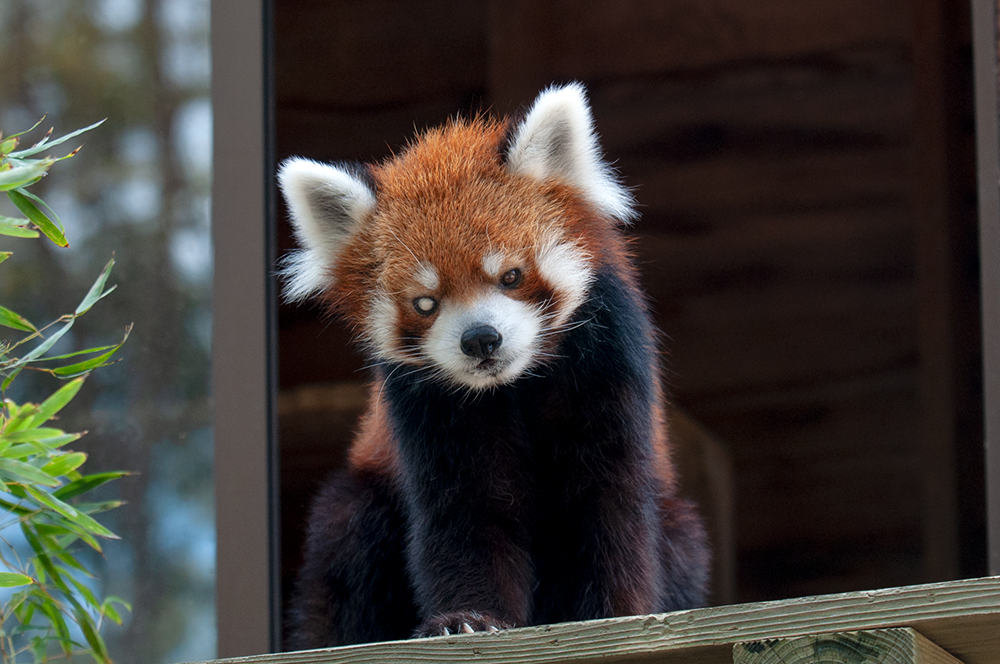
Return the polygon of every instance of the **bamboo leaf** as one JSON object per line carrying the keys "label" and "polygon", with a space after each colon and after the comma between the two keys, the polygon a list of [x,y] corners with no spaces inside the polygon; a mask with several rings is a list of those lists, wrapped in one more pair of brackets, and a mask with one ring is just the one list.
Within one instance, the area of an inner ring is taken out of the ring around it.
{"label": "bamboo leaf", "polygon": [[31,184],[43,177],[55,161],[52,157],[46,159],[15,165],[11,168],[0,171],[0,191],[11,191]]}
{"label": "bamboo leaf", "polygon": [[55,438],[66,434],[59,429],[48,427],[42,427],[40,428],[32,428],[8,434],[0,434],[0,439],[5,440],[11,443],[20,443],[44,440]]}
{"label": "bamboo leaf", "polygon": [[38,412],[31,418],[31,426],[37,426],[46,422],[51,419],[76,396],[83,384],[84,378],[78,378],[67,383],[46,399],[38,408]]}
{"label": "bamboo leaf", "polygon": [[41,211],[43,208],[46,213],[60,230],[61,232],[64,228],[57,214],[39,197],[24,187],[17,191],[22,194],[35,203],[35,204]]}
{"label": "bamboo leaf", "polygon": [[9,136],[8,138],[14,138],[23,136],[29,133],[35,129],[42,124],[45,119],[45,114],[37,122],[28,129]]}
{"label": "bamboo leaf", "polygon": [[27,228],[28,220],[3,216],[0,216],[0,235],[5,235],[13,237],[28,238],[36,238],[39,234],[37,231]]}
{"label": "bamboo leaf", "polygon": [[91,616],[80,606],[74,602],[74,611],[76,615],[77,622],[81,629],[87,642],[91,647],[93,651],[92,656],[102,662],[109,664],[111,661],[107,652],[106,646],[102,638],[97,631],[96,627]]}
{"label": "bamboo leaf", "polygon": [[72,650],[73,644],[67,624],[61,613],[55,605],[47,602],[41,602],[39,608],[49,619],[56,633],[59,642],[65,654],[69,656]]}
{"label": "bamboo leaf", "polygon": [[7,195],[17,208],[47,237],[59,246],[68,248],[69,244],[61,229],[40,210],[24,191],[10,190]]}
{"label": "bamboo leaf", "polygon": [[18,314],[0,305],[0,325],[21,331],[38,333],[37,328],[26,319]]}
{"label": "bamboo leaf", "polygon": [[39,484],[43,486],[58,487],[61,482],[29,464],[14,459],[0,458],[0,478],[5,482],[10,482],[23,485],[26,491],[34,497],[33,492],[49,495],[34,488],[33,484]]}
{"label": "bamboo leaf", "polygon": [[[123,620],[121,616],[114,607],[113,602],[113,598],[105,598],[105,600],[101,607],[101,614],[107,617],[116,624],[121,625],[123,624]],[[125,609],[130,610],[126,604]]]}
{"label": "bamboo leaf", "polygon": [[[73,569],[87,577],[92,579],[93,575],[86,569],[86,567],[77,560],[74,555],[65,550],[64,546],[64,551],[56,555],[59,561],[63,563],[67,569]],[[70,574],[66,574],[66,578],[75,586],[79,589],[81,586],[77,580]],[[75,534],[71,539],[75,541]],[[95,609],[100,607],[95,604]]]}
{"label": "bamboo leaf", "polygon": [[46,492],[29,485],[22,486],[26,493],[38,503],[49,508],[68,519],[75,520],[80,514],[75,508]]}
{"label": "bamboo leaf", "polygon": [[96,357],[77,363],[61,367],[51,370],[51,373],[61,378],[74,378],[84,376],[94,369],[103,365],[116,353],[127,338],[127,333],[125,339],[110,350]]}
{"label": "bamboo leaf", "polygon": [[92,534],[110,539],[120,539],[114,533],[89,516],[82,513],[72,506],[51,494],[28,485],[23,487],[32,498],[63,516],[71,522],[79,526]]}
{"label": "bamboo leaf", "polygon": [[130,474],[125,471],[110,471],[108,472],[98,473],[85,476],[62,487],[53,492],[54,496],[64,501],[92,490],[108,482]]}
{"label": "bamboo leaf", "polygon": [[19,504],[12,503],[4,499],[0,498],[0,509],[6,510],[8,512],[16,514],[19,516],[30,514],[35,511],[24,507]]}
{"label": "bamboo leaf", "polygon": [[59,138],[46,142],[40,142],[34,146],[17,152],[10,153],[9,157],[19,159],[33,155],[61,144],[85,132],[95,128],[104,123],[106,119],[101,120],[81,129],[76,130]]}
{"label": "bamboo leaf", "polygon": [[99,300],[112,292],[115,287],[113,287],[107,291],[103,290],[108,278],[115,263],[114,257],[106,265],[101,273],[75,311],[75,315],[81,315],[90,309]]}
{"label": "bamboo leaf", "polygon": [[[51,362],[70,358],[88,354],[103,352],[116,347],[116,344],[109,345],[80,350],[57,356],[49,356],[42,359],[42,361]],[[131,325],[126,328],[126,334],[130,333],[132,327]]]}
{"label": "bamboo leaf", "polygon": [[69,318],[62,327],[33,349],[27,354],[5,368],[5,370],[11,372],[2,384],[0,384],[0,391],[5,390],[24,366],[36,360],[47,352],[61,337],[65,335],[74,324],[75,318]]}
{"label": "bamboo leaf", "polygon": [[87,454],[80,452],[71,452],[59,456],[54,460],[44,466],[41,471],[48,473],[50,476],[57,477],[63,476],[72,471],[80,467],[87,459]]}
{"label": "bamboo leaf", "polygon": [[0,587],[6,588],[23,586],[32,584],[34,581],[31,577],[23,574],[8,572],[0,572]]}

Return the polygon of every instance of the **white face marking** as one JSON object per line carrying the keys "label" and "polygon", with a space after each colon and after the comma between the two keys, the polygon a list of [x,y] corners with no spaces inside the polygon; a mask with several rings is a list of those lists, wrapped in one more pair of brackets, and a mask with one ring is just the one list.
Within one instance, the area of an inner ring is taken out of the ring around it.
{"label": "white face marking", "polygon": [[438,289],[440,285],[440,281],[437,271],[433,265],[425,262],[421,262],[415,276],[416,281],[422,286],[429,291],[434,291]]}
{"label": "white face marking", "polygon": [[[444,372],[451,381],[479,391],[515,380],[534,363],[538,336],[542,328],[542,318],[537,307],[508,297],[500,293],[487,291],[468,306],[443,306],[441,312],[428,332],[424,345],[425,352],[431,361]],[[461,341],[464,331],[483,325],[493,327],[502,337],[497,353],[485,360],[469,356],[462,352]]]}
{"label": "white face marking", "polygon": [[407,358],[398,351],[396,347],[397,313],[396,306],[391,297],[381,291],[376,291],[373,297],[367,325],[368,337],[378,355],[387,359],[393,359],[405,361]]}
{"label": "white face marking", "polygon": [[594,274],[590,267],[590,256],[581,248],[570,242],[565,242],[555,235],[550,235],[540,243],[535,258],[536,264],[541,275],[561,297],[559,309],[550,327],[557,327],[566,323],[575,310],[583,303]]}
{"label": "white face marking", "polygon": [[505,255],[498,251],[493,250],[485,254],[482,259],[482,268],[485,274],[493,278],[498,278],[503,268],[507,261]]}

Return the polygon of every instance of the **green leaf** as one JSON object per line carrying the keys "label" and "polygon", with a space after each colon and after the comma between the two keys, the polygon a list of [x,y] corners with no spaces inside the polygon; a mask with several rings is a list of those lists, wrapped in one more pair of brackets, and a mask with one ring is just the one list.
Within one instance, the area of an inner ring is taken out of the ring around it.
{"label": "green leaf", "polygon": [[106,265],[101,273],[75,311],[75,315],[81,315],[86,312],[99,300],[112,292],[115,287],[113,287],[107,291],[103,290],[108,278],[115,263],[114,257]]}
{"label": "green leaf", "polygon": [[54,496],[62,500],[68,500],[74,497],[90,491],[108,482],[130,474],[125,471],[109,471],[85,476],[62,487],[53,492]]}
{"label": "green leaf", "polygon": [[44,582],[43,573],[48,575],[49,578],[68,594],[69,591],[61,581],[60,574],[52,564],[49,556],[33,528],[27,523],[21,523],[21,529],[22,533],[34,552],[37,563],[35,567],[40,582]]}
{"label": "green leaf", "polygon": [[[64,564],[67,570],[72,569],[91,579],[94,575],[88,571],[85,566],[78,561],[73,554],[68,552],[65,545],[61,553],[56,554],[57,559]],[[76,579],[70,574],[65,575],[75,587],[80,588]],[[67,542],[75,541],[76,537],[67,538]]]}
{"label": "green leaf", "polygon": [[102,615],[106,616],[120,626],[123,622],[122,617],[114,607],[114,603],[121,606],[126,610],[131,612],[131,605],[117,597],[110,596],[104,599],[104,602],[101,607],[101,611]]}
{"label": "green leaf", "polygon": [[32,486],[36,484],[52,487],[58,487],[61,482],[29,464],[12,459],[0,458],[0,477],[6,482],[11,482],[23,485],[26,491],[34,497],[34,493],[45,494]]}
{"label": "green leaf", "polygon": [[[29,133],[38,127],[44,120],[46,116],[44,114],[37,122],[28,129],[9,136],[8,138],[14,138],[23,136]],[[46,138],[43,138],[43,141],[47,139],[47,135]]]}
{"label": "green leaf", "polygon": [[18,314],[0,305],[0,325],[14,329],[27,332],[38,332],[37,328],[26,319]]}
{"label": "green leaf", "polygon": [[84,382],[84,378],[78,378],[69,382],[60,388],[43,402],[38,408],[38,412],[31,419],[31,426],[37,426],[46,422],[51,419],[77,395]]}
{"label": "green leaf", "polygon": [[32,584],[34,581],[31,577],[23,574],[8,572],[0,572],[0,587],[6,588],[23,586]]}
{"label": "green leaf", "polygon": [[1,263],[6,260],[12,256],[12,252],[4,252],[0,251],[0,263]]}
{"label": "green leaf", "polygon": [[[58,535],[62,537],[62,548],[67,548],[78,539],[81,539],[98,553],[102,553],[102,548],[97,540],[88,532],[84,529],[68,521],[63,521],[60,525],[44,524],[38,524],[36,527],[40,534],[44,532],[54,536]],[[84,573],[90,574],[84,569]]]}
{"label": "green leaf", "polygon": [[68,248],[69,244],[61,229],[40,210],[29,198],[24,191],[10,190],[7,195],[17,208],[47,237],[59,246]]}
{"label": "green leaf", "polygon": [[48,457],[51,451],[43,445],[36,442],[20,444],[12,445],[4,450],[3,456],[6,458],[24,461],[28,462],[29,457]]}
{"label": "green leaf", "polygon": [[23,489],[35,500],[60,514],[73,523],[98,536],[113,539],[120,539],[114,533],[89,516],[80,512],[73,507],[53,495],[27,484]]}
{"label": "green leaf", "polygon": [[61,378],[73,378],[83,376],[87,374],[94,369],[104,365],[120,348],[127,338],[128,334],[126,332],[126,337],[117,345],[113,347],[108,351],[98,356],[79,363],[68,365],[51,370],[51,373]]}
{"label": "green leaf", "polygon": [[5,370],[11,372],[0,386],[0,391],[6,390],[15,377],[24,366],[36,360],[43,355],[63,336],[68,332],[75,322],[75,318],[70,318],[59,330],[50,336],[43,342],[34,348],[26,355],[11,363]]}
{"label": "green leaf", "polygon": [[41,602],[39,608],[49,619],[56,633],[59,642],[64,652],[67,656],[71,653],[73,644],[67,624],[58,608],[53,603],[45,602]]}
{"label": "green leaf", "polygon": [[106,119],[101,120],[81,129],[76,130],[57,139],[45,143],[45,139],[34,146],[20,151],[11,153],[10,157],[19,159],[33,155],[56,146],[69,140],[104,123]]}
{"label": "green leaf", "polygon": [[27,219],[22,219],[0,216],[0,235],[5,235],[13,237],[28,238],[37,238],[40,234],[36,231],[25,227],[29,223]]}
{"label": "green leaf", "polygon": [[43,467],[42,471],[49,474],[50,476],[57,477],[65,475],[69,472],[77,469],[87,460],[87,454],[80,452],[72,452],[61,455]]}
{"label": "green leaf", "polygon": [[60,429],[49,427],[39,427],[35,428],[29,428],[15,432],[9,433],[0,433],[0,439],[12,443],[19,443],[28,442],[52,438],[64,435],[64,431]]}
{"label": "green leaf", "polygon": [[[112,345],[108,345],[75,351],[57,356],[50,356],[43,358],[39,361],[52,362],[88,354],[103,352],[116,347],[113,343]],[[130,333],[132,327],[131,325],[126,328],[126,333]]]}
{"label": "green leaf", "polygon": [[71,582],[87,604],[93,607],[95,610],[100,611],[101,607],[101,603],[96,598],[90,588],[85,585],[74,578],[71,578]]}
{"label": "green leaf", "polygon": [[93,651],[92,656],[99,661],[109,664],[111,661],[107,652],[106,646],[102,638],[98,632],[92,618],[82,607],[75,605],[74,608],[78,624],[83,632],[85,638]]}
{"label": "green leaf", "polygon": [[82,437],[83,433],[67,434],[58,429],[46,428],[30,429],[6,435],[0,436],[0,441],[15,443],[27,443],[28,449],[15,452],[9,449],[5,456],[19,458],[19,454],[50,454],[55,450]]}
{"label": "green leaf", "polygon": [[0,156],[7,155],[16,149],[19,143],[17,136],[11,136],[4,140],[0,141]]}
{"label": "green leaf", "polygon": [[15,163],[12,168],[0,171],[0,191],[11,191],[31,184],[43,177],[55,161],[52,157],[46,159],[28,162]]}
{"label": "green leaf", "polygon": [[9,512],[22,516],[32,513],[34,510],[29,509],[17,504],[15,504],[0,498],[0,508]]}

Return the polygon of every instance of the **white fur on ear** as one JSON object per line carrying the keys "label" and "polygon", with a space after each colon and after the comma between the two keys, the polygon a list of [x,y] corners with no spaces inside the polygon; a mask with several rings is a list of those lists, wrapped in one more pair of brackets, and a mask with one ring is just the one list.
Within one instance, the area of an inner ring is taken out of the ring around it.
{"label": "white fur on ear", "polygon": [[577,82],[560,87],[550,87],[538,96],[527,116],[516,129],[507,154],[507,166],[512,172],[542,180],[559,179],[579,188],[586,199],[600,210],[623,222],[631,221],[636,215],[631,194],[619,181],[614,172],[602,157],[584,87]]}
{"label": "white fur on ear", "polygon": [[284,296],[291,301],[299,301],[326,289],[330,280],[330,271],[335,264],[340,250],[359,222],[371,214],[375,207],[375,196],[367,185],[348,171],[341,168],[302,158],[291,158],[282,163],[277,176],[280,187],[288,205],[295,236],[301,248],[288,255],[283,262],[281,272],[285,281]]}

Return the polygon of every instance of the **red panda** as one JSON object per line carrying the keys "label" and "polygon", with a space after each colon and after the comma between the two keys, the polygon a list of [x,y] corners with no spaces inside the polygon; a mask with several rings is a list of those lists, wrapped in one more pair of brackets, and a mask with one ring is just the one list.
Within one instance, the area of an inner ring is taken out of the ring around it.
{"label": "red panda", "polygon": [[709,557],[704,529],[692,505],[677,496],[665,431],[656,338],[620,227],[634,218],[632,197],[601,156],[583,86],[572,84],[543,91],[521,122],[487,117],[457,119],[421,135],[397,156],[374,166],[329,165],[295,157],[282,163],[278,176],[300,248],[286,259],[283,269],[288,299],[318,298],[351,323],[375,367],[370,399],[344,471],[330,480],[315,499],[291,615],[293,647],[309,648],[675,610],[699,606],[705,599]]}

